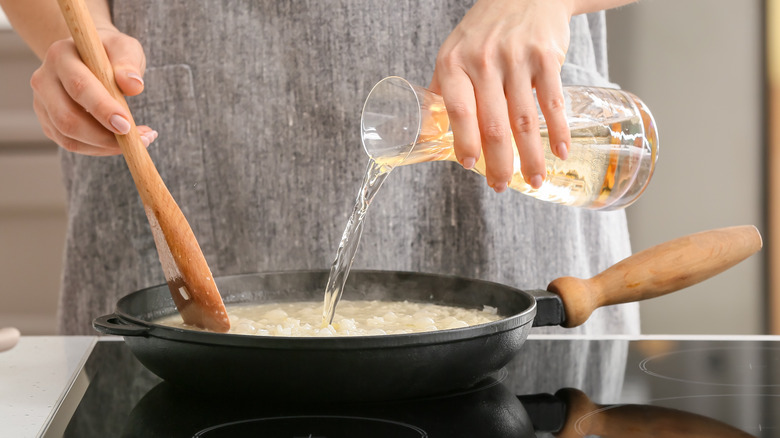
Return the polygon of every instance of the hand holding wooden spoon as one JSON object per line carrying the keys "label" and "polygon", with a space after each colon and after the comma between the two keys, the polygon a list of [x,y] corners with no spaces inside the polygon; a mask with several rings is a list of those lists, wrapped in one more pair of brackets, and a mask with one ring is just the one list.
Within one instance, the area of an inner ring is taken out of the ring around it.
{"label": "hand holding wooden spoon", "polygon": [[[162,267],[174,301],[185,323],[220,332],[226,332],[230,326],[226,311],[210,270],[194,235],[186,219],[163,182],[143,144],[135,123],[131,118],[131,130],[125,135],[116,135],[119,144],[135,183],[144,206],[154,237]],[[112,66],[97,33],[94,23],[83,0],[58,0],[62,13],[83,61],[98,78],[117,101],[130,111],[123,95],[116,84]]]}

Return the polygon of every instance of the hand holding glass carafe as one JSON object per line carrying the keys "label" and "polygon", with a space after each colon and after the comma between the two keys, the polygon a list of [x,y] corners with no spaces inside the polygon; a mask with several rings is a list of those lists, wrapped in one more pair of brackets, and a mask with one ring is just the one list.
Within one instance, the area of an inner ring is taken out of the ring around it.
{"label": "hand holding glass carafe", "polygon": [[[623,208],[634,202],[642,193],[651,179],[658,155],[658,136],[654,119],[646,105],[633,94],[618,89],[581,86],[563,86],[567,117],[572,139],[567,160],[561,160],[551,152],[544,119],[537,103],[537,109],[547,171],[542,187],[535,189],[526,183],[520,171],[520,159],[514,146],[514,173],[509,184],[510,188],[543,201],[597,210],[613,210]],[[361,135],[365,152],[377,163],[388,171],[396,166],[432,161],[456,161],[453,145],[453,137],[443,99],[427,89],[414,85],[399,77],[387,77],[374,86],[365,102],[361,123]],[[485,176],[485,163],[481,156],[472,170]]]}

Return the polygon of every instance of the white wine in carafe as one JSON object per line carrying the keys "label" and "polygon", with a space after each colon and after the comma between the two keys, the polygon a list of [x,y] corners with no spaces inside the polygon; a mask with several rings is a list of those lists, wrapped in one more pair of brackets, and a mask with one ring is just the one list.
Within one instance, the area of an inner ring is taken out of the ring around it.
{"label": "white wine in carafe", "polygon": [[[510,188],[538,199],[554,203],[593,209],[603,209],[614,205],[632,186],[639,175],[650,172],[648,152],[642,148],[624,146],[620,144],[612,144],[614,131],[598,125],[574,125],[571,131],[572,140],[568,158],[562,161],[551,152],[546,129],[542,129],[541,133],[547,170],[547,175],[541,187],[536,190],[526,183],[520,170],[519,154],[513,144],[515,171],[509,184]],[[432,161],[457,161],[452,146],[452,132],[448,131],[442,137],[417,144],[408,156],[385,157],[377,158],[377,162],[387,167]],[[637,118],[613,122],[610,126],[626,133],[634,132],[635,125],[642,122]],[[481,156],[472,170],[484,176],[486,172],[484,160]]]}
{"label": "white wine in carafe", "polygon": [[[510,188],[543,201],[591,209],[608,210],[623,208],[636,200],[647,185],[653,172],[658,152],[658,141],[655,123],[646,105],[630,93],[616,89],[592,87],[563,87],[568,122],[572,140],[567,160],[561,160],[551,153],[544,117],[539,110],[540,134],[544,148],[547,172],[543,185],[537,190],[526,184],[520,171],[520,158],[514,146],[514,175],[509,184]],[[443,160],[456,161],[453,145],[453,135],[442,98],[426,89],[412,85],[401,78],[391,77],[379,82],[370,93],[365,105],[361,124],[363,142],[366,153],[378,163],[390,168],[400,165]],[[485,165],[481,157],[472,170],[485,176]]]}
{"label": "white wine in carafe", "polygon": [[[513,177],[510,187],[539,199],[562,204],[593,209],[613,209],[626,206],[620,200],[635,200],[638,194],[633,191],[644,189],[646,181],[652,171],[652,152],[641,146],[641,136],[639,139],[640,147],[616,141],[615,135],[626,137],[642,131],[642,120],[638,117],[610,122],[610,130],[600,125],[570,123],[572,143],[567,160],[561,160],[552,154],[546,129],[541,132],[547,166],[547,175],[542,187],[536,190],[526,185],[518,170]],[[515,150],[515,165],[519,167],[519,159]]]}

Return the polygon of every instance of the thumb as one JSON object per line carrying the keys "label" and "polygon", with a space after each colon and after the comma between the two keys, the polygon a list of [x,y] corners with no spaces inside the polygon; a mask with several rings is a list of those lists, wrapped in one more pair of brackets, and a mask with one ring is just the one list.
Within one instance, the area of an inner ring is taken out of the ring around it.
{"label": "thumb", "polygon": [[143,76],[146,64],[146,58],[142,47],[136,39],[121,33],[116,34],[103,40],[110,61],[114,69],[114,74],[117,84],[122,92],[128,96],[134,96],[141,93],[144,88]]}
{"label": "thumb", "polygon": [[140,94],[144,88],[144,83],[142,73],[135,69],[129,68],[117,68],[115,70],[115,79],[121,91],[127,96],[134,96]]}

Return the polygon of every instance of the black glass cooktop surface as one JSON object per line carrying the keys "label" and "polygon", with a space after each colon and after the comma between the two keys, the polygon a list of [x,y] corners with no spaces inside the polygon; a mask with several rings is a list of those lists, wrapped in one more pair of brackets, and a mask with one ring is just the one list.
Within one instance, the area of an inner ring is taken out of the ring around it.
{"label": "black glass cooktop surface", "polygon": [[[548,436],[657,437],[697,436],[718,437],[780,437],[780,343],[766,340],[736,339],[728,340],[548,338],[534,337],[527,340],[516,359],[500,372],[472,388],[439,397],[404,401],[336,404],[307,402],[306,394],[295,395],[296,402],[267,401],[260,393],[248,398],[206,397],[171,386],[141,366],[122,341],[102,340],[96,344],[77,380],[87,387],[85,391],[72,390],[52,424],[61,423],[59,437],[272,437],[276,438],[405,437],[455,438],[460,437],[544,437]],[[311,364],[321,367],[326,374],[328,364]]]}

